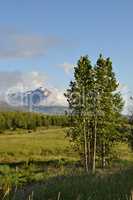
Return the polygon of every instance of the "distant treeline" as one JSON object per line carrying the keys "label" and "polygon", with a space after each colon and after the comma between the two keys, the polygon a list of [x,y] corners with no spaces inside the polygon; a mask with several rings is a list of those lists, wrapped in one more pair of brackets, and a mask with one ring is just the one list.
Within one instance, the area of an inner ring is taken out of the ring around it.
{"label": "distant treeline", "polygon": [[38,127],[45,126],[45,127],[52,126],[60,126],[64,127],[69,126],[69,117],[65,115],[56,115],[58,116],[52,115],[46,115],[37,113],[23,112],[0,112],[0,131],[9,130],[7,129],[14,130],[18,128],[30,130],[34,130]]}

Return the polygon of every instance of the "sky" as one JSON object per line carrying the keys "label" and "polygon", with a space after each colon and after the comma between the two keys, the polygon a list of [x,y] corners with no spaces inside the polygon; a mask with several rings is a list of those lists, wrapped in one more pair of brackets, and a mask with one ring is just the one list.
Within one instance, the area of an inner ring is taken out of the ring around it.
{"label": "sky", "polygon": [[36,86],[43,85],[63,91],[68,87],[69,82],[72,78],[73,72],[73,68],[81,55],[88,55],[94,64],[100,53],[102,53],[105,57],[109,57],[112,59],[114,70],[121,85],[125,93],[132,92],[133,90],[133,68],[132,64],[133,52],[133,0],[77,0],[31,0],[0,0],[0,81],[0,85],[14,86],[19,84],[20,80],[28,84]]}

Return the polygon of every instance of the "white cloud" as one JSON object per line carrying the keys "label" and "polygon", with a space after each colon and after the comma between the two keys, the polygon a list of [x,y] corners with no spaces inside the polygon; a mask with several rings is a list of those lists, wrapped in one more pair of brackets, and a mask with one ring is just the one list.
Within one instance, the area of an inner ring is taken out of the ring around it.
{"label": "white cloud", "polygon": [[30,72],[25,74],[26,73],[22,73],[22,82],[21,82],[24,89],[24,90],[35,89],[39,87],[46,86],[47,75],[41,72],[35,71]]}
{"label": "white cloud", "polygon": [[126,84],[121,84],[120,82],[118,90],[118,92],[119,90],[122,95],[124,101],[124,105],[123,112],[122,113],[127,115],[128,114],[129,114],[132,109],[133,112],[133,100],[131,98],[133,95],[133,94]]}
{"label": "white cloud", "polygon": [[59,65],[60,69],[61,67],[67,75],[71,74],[74,68],[74,65],[66,62],[64,62],[64,63]]}
{"label": "white cloud", "polygon": [[42,104],[42,105],[49,106],[68,106],[67,101],[64,95],[63,91],[61,91],[56,88],[50,88],[51,93],[48,97],[48,98],[43,101]]}

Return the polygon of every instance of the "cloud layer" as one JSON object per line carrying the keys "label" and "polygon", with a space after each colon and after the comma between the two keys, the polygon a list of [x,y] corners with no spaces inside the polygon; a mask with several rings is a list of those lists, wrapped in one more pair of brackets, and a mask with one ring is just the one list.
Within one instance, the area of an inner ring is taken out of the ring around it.
{"label": "cloud layer", "polygon": [[15,31],[9,31],[5,30],[1,31],[0,29],[0,59],[15,59],[22,58],[20,59],[34,58],[42,56],[44,56],[50,48],[53,48],[57,46],[61,43],[61,39],[60,39],[56,37],[46,37],[38,35],[28,34],[22,34],[18,33]]}

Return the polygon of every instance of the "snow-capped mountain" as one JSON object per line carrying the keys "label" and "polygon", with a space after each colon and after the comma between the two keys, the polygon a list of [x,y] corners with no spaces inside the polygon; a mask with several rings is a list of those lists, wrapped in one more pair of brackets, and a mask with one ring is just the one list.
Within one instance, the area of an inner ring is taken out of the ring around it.
{"label": "snow-capped mountain", "polygon": [[[38,112],[52,114],[63,114],[68,110],[63,93],[58,91],[59,90],[54,89],[50,91],[49,89],[41,87],[38,88],[34,90],[28,90],[24,92],[20,92],[20,91],[8,94],[8,98],[6,98],[8,101],[6,103],[2,102],[1,105],[5,105],[4,106],[4,110],[18,110]],[[3,106],[0,106],[0,111],[1,109]]]}
{"label": "snow-capped mountain", "polygon": [[31,90],[23,92],[19,92],[13,93],[8,94],[8,101],[10,105],[25,106],[33,106],[42,105],[43,102],[49,97],[51,93],[48,89],[41,87],[34,90]]}

